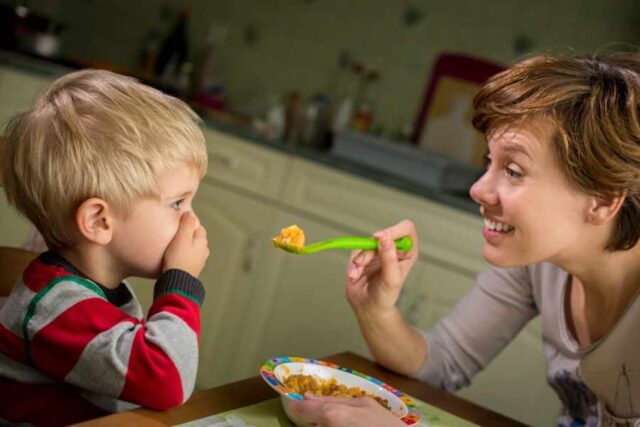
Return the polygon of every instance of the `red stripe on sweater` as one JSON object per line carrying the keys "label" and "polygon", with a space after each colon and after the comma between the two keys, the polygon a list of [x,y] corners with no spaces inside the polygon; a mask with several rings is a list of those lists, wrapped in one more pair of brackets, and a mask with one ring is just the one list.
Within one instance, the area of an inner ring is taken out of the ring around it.
{"label": "red stripe on sweater", "polygon": [[41,262],[39,259],[34,259],[27,267],[23,273],[23,279],[25,286],[34,292],[38,292],[45,287],[48,283],[57,278],[71,275],[71,273],[61,267]]}
{"label": "red stripe on sweater", "polygon": [[36,426],[62,426],[80,422],[106,415],[106,412],[82,398],[78,390],[68,385],[60,383],[50,384],[24,384],[0,376],[0,418],[13,423],[29,423]]}
{"label": "red stripe on sweater", "polygon": [[168,312],[172,313],[183,320],[196,334],[199,338],[201,322],[200,315],[200,307],[193,301],[177,293],[171,293],[160,296],[156,299],[150,308],[147,318],[149,319],[155,314],[159,312]]}
{"label": "red stripe on sweater", "polygon": [[54,320],[35,334],[31,341],[32,360],[39,369],[58,379],[63,379],[75,365],[88,343],[101,333],[109,330],[120,322],[126,321],[138,324],[139,320],[129,316],[108,302],[97,297],[80,301],[63,312]]}
{"label": "red stripe on sweater", "polygon": [[4,325],[0,324],[0,351],[9,357],[13,359],[26,364],[27,362],[27,358],[25,352],[24,340],[7,329]]}
{"label": "red stripe on sweater", "polygon": [[132,402],[157,410],[165,410],[181,404],[183,399],[182,385],[179,372],[173,362],[164,352],[161,348],[145,339],[146,328],[139,328],[132,347],[126,378],[126,382],[120,398]]}

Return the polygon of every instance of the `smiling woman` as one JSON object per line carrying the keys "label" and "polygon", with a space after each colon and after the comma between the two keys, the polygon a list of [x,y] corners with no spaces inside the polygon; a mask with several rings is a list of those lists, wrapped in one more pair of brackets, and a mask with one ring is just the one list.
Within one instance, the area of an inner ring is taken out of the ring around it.
{"label": "smiling woman", "polygon": [[[373,357],[384,366],[451,391],[464,387],[499,354],[530,320],[540,315],[549,382],[564,405],[557,425],[631,425],[640,421],[640,374],[640,337],[637,326],[640,320],[640,227],[640,116],[640,54],[619,54],[606,57],[534,56],[489,79],[475,97],[473,125],[487,137],[489,153],[486,171],[469,191],[485,219],[483,254],[492,266],[477,277],[476,286],[458,304],[451,313],[428,332],[416,330],[407,323],[396,306],[404,280],[417,259],[417,251],[397,252],[392,239],[407,235],[416,240],[414,225],[409,220],[373,234],[379,239],[379,251],[354,251],[349,262],[346,293]],[[307,419],[323,421],[322,425],[341,426],[339,419],[350,419],[350,426],[364,425],[364,418],[348,407],[330,409],[332,404],[298,403],[300,411],[308,410]]]}

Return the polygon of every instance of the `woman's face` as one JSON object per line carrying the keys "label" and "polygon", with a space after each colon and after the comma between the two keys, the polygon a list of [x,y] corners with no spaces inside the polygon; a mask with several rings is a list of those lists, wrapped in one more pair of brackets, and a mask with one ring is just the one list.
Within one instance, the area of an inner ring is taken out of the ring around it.
{"label": "woman's face", "polygon": [[481,213],[485,219],[483,232],[486,242],[483,248],[483,255],[491,264],[503,267],[522,266],[544,261],[561,264],[570,258],[574,252],[588,241],[586,214],[590,198],[572,186],[561,170],[553,151],[551,140],[552,130],[549,126],[541,125],[539,127],[509,128],[495,132],[488,139],[488,164],[486,172],[470,189],[471,197],[481,205]]}

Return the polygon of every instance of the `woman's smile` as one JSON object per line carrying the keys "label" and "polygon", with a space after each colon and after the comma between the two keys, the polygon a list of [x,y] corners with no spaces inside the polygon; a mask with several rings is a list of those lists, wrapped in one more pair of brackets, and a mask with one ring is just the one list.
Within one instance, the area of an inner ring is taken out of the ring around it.
{"label": "woman's smile", "polygon": [[486,217],[485,216],[484,221],[483,234],[486,240],[490,243],[497,243],[501,239],[513,233],[514,227],[508,224],[492,220]]}

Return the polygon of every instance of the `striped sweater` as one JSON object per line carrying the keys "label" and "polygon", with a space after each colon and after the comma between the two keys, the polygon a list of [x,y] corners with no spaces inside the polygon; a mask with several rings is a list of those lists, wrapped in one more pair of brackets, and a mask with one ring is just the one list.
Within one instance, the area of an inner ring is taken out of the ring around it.
{"label": "striped sweater", "polygon": [[198,344],[200,329],[200,307],[204,298],[204,289],[200,281],[182,270],[168,270],[156,281],[153,303],[145,320],[141,308],[130,287],[124,282],[115,289],[108,289],[90,280],[55,252],[45,252],[28,266],[0,312],[0,422],[24,422],[36,425],[61,425],[131,408],[138,405],[160,410],[171,408],[184,402],[193,391],[198,363]]}

